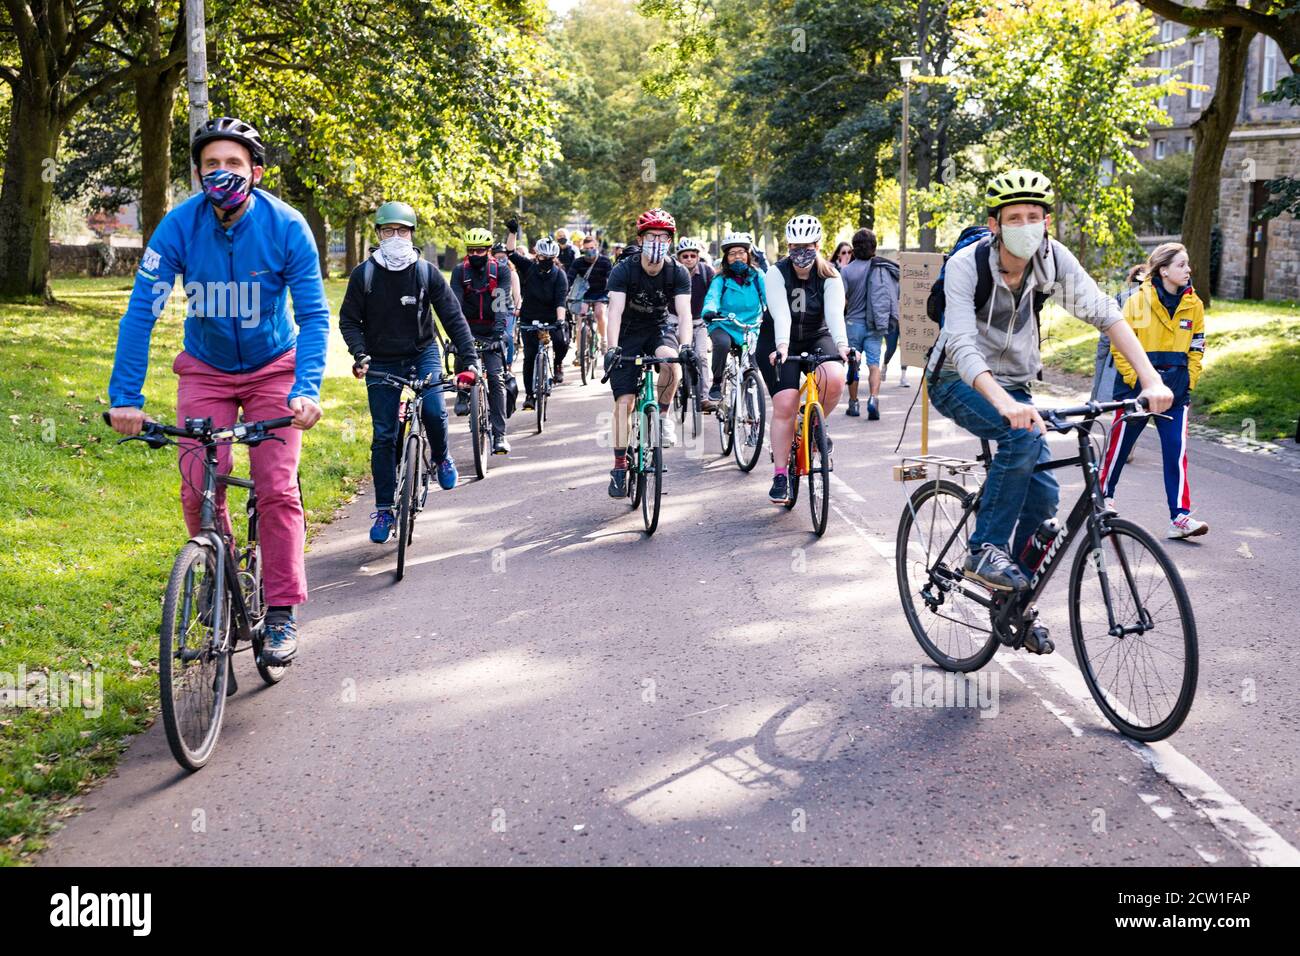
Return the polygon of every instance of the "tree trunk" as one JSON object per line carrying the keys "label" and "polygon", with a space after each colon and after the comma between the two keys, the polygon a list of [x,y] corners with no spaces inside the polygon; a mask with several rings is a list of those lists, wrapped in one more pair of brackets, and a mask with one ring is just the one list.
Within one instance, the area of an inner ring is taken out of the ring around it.
{"label": "tree trunk", "polygon": [[350,276],[352,272],[359,263],[359,216],[353,215],[347,218],[345,225],[345,274]]}
{"label": "tree trunk", "polygon": [[177,88],[184,71],[173,69],[137,77],[135,84],[137,119],[139,124],[141,144],[141,177],[140,226],[143,244],[147,245],[152,233],[168,211],[171,176],[171,138],[173,110]]}
{"label": "tree trunk", "polygon": [[317,247],[322,277],[329,278],[328,248],[328,225],[316,201],[313,193],[307,192],[302,200],[302,212],[311,230]]}
{"label": "tree trunk", "polygon": [[52,195],[56,169],[54,164],[62,125],[58,112],[59,92],[27,75],[26,71],[13,92],[3,185],[0,189],[0,295],[17,297],[34,296],[50,299],[48,274]]}
{"label": "tree trunk", "polygon": [[1211,260],[1211,233],[1218,209],[1222,161],[1241,101],[1249,48],[1255,33],[1237,28],[1225,28],[1219,38],[1218,82],[1210,103],[1191,127],[1194,137],[1194,152],[1182,227],[1182,241],[1187,248],[1193,279],[1197,284],[1197,293],[1209,309],[1212,292],[1209,281]]}
{"label": "tree trunk", "polygon": [[878,176],[878,168],[875,158],[870,158],[863,169],[859,194],[858,227],[874,229],[874,218],[875,214],[874,197]]}

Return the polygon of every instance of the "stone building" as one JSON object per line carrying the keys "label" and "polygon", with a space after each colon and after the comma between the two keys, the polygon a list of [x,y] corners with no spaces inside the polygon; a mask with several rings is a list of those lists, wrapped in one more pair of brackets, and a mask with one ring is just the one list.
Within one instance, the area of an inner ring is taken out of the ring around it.
{"label": "stone building", "polygon": [[[1252,41],[1237,122],[1223,160],[1218,217],[1222,246],[1216,295],[1232,298],[1269,299],[1300,299],[1300,223],[1288,215],[1260,223],[1253,222],[1254,216],[1268,201],[1266,181],[1284,176],[1300,177],[1300,105],[1260,103],[1260,95],[1273,89],[1291,70],[1274,40],[1258,35]],[[1183,78],[1210,88],[1171,98],[1163,104],[1173,123],[1168,127],[1152,126],[1149,144],[1136,152],[1139,160],[1146,161],[1193,149],[1192,123],[1209,103],[1217,80],[1218,52],[1217,37],[1212,33],[1190,36],[1188,28],[1172,21],[1158,20],[1161,39],[1166,42],[1182,39],[1183,43],[1152,57],[1150,65],[1172,66],[1186,61]]]}

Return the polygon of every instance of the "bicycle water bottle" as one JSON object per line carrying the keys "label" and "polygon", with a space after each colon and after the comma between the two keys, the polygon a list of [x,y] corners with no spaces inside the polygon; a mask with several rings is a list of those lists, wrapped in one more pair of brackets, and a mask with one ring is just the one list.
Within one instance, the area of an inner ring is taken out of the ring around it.
{"label": "bicycle water bottle", "polygon": [[1040,525],[1026,543],[1019,560],[1022,565],[1029,568],[1031,572],[1037,572],[1045,557],[1060,532],[1060,525],[1056,518],[1049,518]]}

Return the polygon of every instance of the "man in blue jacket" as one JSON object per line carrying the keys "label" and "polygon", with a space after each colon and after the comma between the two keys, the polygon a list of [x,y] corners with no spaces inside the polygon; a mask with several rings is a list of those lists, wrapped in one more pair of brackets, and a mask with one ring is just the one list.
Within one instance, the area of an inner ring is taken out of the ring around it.
{"label": "man in blue jacket", "polygon": [[[306,600],[303,508],[296,480],[302,433],[322,417],[319,400],[329,332],[329,316],[316,247],[303,215],[256,186],[264,172],[265,152],[257,130],[236,118],[211,119],[192,140],[192,159],[202,182],[202,191],[169,212],[149,239],[119,331],[109,390],[113,428],[124,435],[138,434],[145,420],[143,388],[153,327],[165,308],[177,275],[182,275],[187,302],[182,352],[175,358],[172,369],[179,377],[176,420],[208,416],[217,427],[235,423],[241,411],[248,421],[293,415],[295,428],[278,433],[284,442],[268,441],[250,449],[251,474],[257,486],[267,614],[263,661],[272,665],[288,664],[297,651],[297,627],[292,609]],[[202,456],[185,453],[197,443],[181,440],[182,506],[190,535],[199,531],[202,480]],[[218,500],[220,523],[229,533],[230,521],[222,488]],[[231,470],[231,453],[228,445],[218,453],[222,472]],[[287,295],[293,293],[293,319],[288,318]]]}

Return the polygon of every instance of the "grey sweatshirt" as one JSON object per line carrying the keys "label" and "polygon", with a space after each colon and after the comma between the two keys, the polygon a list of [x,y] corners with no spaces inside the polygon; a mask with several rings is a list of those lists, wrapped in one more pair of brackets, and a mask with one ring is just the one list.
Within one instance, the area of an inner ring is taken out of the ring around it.
{"label": "grey sweatshirt", "polygon": [[1046,292],[1070,314],[1104,331],[1124,318],[1116,300],[1103,292],[1070,251],[1055,240],[1047,237],[1031,263],[1017,308],[1014,295],[999,272],[997,239],[981,252],[989,256],[994,285],[988,301],[977,317],[973,306],[977,280],[976,254],[980,252],[982,243],[972,243],[947,260],[944,277],[945,301],[944,325],[927,366],[931,371],[942,353],[944,365],[941,378],[956,373],[969,385],[983,372],[988,370],[1002,387],[1029,389],[1041,366],[1040,344],[1032,307],[1034,289]]}

